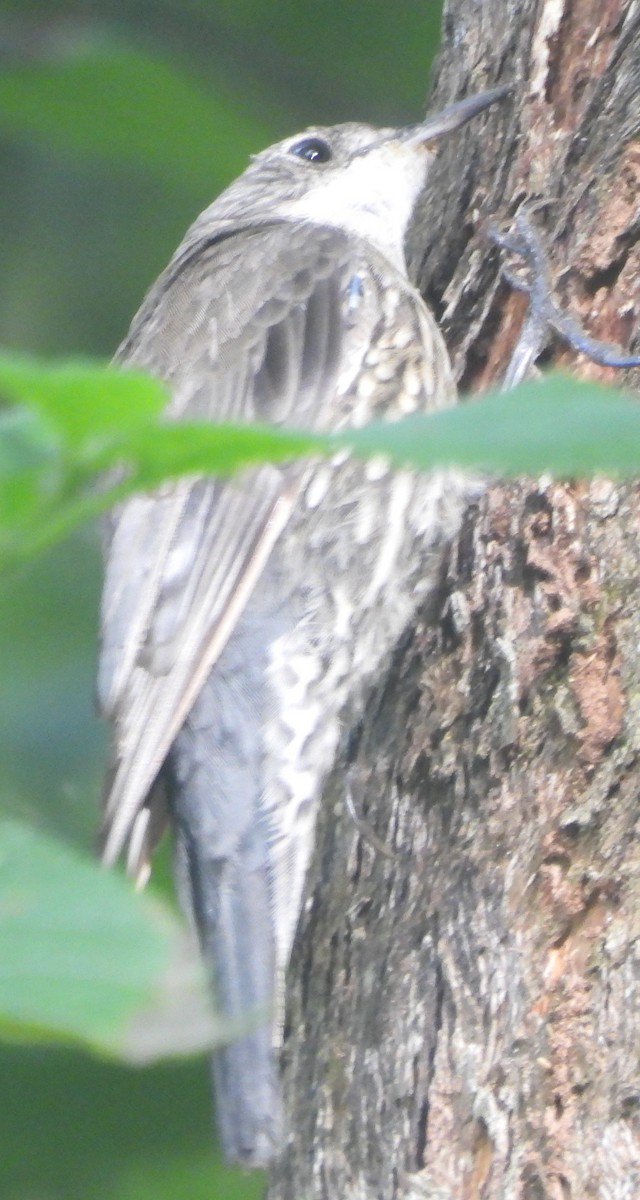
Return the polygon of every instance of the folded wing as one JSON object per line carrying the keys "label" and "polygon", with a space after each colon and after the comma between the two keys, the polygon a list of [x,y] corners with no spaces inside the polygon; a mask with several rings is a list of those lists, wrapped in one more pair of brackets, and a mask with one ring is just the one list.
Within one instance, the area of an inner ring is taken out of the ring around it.
{"label": "folded wing", "polygon": [[[102,612],[102,639],[98,689],[100,706],[113,725],[113,754],[104,815],[104,857],[111,863],[128,842],[131,871],[141,876],[146,871],[148,821],[153,818],[153,785],[172,742],[211,669],[225,645],[294,506],[303,466],[254,468],[237,480],[185,479],[129,500],[113,513],[107,533],[108,549]],[[145,301],[117,358],[122,362],[141,366],[167,381],[172,395],[166,418],[220,421],[265,421],[320,428],[336,425],[336,388],[344,366],[344,329],[353,326],[353,245],[340,231],[282,223],[231,231],[180,249]]]}

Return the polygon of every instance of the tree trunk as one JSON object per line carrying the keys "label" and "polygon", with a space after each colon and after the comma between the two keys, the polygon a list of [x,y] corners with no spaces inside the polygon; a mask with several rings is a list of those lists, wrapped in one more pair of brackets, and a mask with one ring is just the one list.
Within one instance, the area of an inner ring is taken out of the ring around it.
{"label": "tree trunk", "polygon": [[[490,487],[470,510],[435,604],[408,633],[348,745],[348,769],[335,774],[325,797],[306,907],[291,965],[284,1067],[291,1142],[270,1182],[269,1200],[428,1198],[440,1200],[578,1200],[640,1197],[640,1012],[637,1001],[640,877],[637,800],[640,783],[640,529],[637,489],[602,480],[566,484],[544,478]],[[434,106],[498,82],[515,80],[514,97],[444,144],[410,243],[417,276],[445,331],[462,390],[476,390],[500,379],[521,325],[526,301],[499,276],[501,255],[485,237],[489,219],[505,228],[522,200],[543,200],[532,218],[545,237],[561,302],[599,337],[627,346],[632,339],[640,262],[638,202],[640,103],[640,4],[633,0],[448,0]],[[613,374],[556,344],[549,359],[585,376],[613,379]],[[344,800],[347,792],[376,837],[357,827]]]}

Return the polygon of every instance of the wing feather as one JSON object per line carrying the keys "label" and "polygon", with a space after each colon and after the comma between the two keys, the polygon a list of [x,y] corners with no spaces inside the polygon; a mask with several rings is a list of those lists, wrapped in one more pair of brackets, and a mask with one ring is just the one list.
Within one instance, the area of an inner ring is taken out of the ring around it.
{"label": "wing feather", "polygon": [[[112,862],[130,838],[140,813],[145,828],[150,814],[143,811],[167,752],[207,676],[224,647],[295,504],[304,466],[261,467],[234,481],[183,480],[130,500],[114,513],[107,535],[108,553],[102,612],[102,641],[98,688],[100,705],[113,724],[113,755],[104,814],[104,857]],[[119,361],[143,366],[166,380],[172,389],[167,419],[262,420],[320,427],[335,423],[335,396],[342,355],[340,313],[352,265],[353,245],[340,231],[282,223],[260,229],[240,230],[180,251],[146,299],[118,356]],[[142,847],[133,868],[144,870]],[[265,297],[264,280],[274,281]]]}

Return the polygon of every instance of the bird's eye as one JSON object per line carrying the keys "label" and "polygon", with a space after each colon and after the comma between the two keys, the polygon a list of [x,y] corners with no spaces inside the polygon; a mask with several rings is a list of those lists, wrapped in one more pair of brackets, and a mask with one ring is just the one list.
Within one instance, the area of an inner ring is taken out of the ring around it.
{"label": "bird's eye", "polygon": [[332,156],[332,152],[331,148],[327,142],[321,138],[316,136],[311,136],[302,139],[291,146],[289,152],[310,162],[323,164],[331,160]]}

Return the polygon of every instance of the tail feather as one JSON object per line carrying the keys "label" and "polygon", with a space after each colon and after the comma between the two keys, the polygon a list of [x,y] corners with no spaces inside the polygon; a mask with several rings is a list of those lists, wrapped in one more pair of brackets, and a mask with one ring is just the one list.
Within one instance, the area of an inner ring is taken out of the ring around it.
{"label": "tail feather", "polygon": [[[238,1037],[215,1053],[213,1066],[216,1115],[224,1157],[248,1166],[264,1166],[275,1156],[281,1139],[281,1107],[277,1051],[274,1047],[273,997],[276,962],[267,830],[260,818],[261,752],[257,712],[241,710],[241,705],[253,706],[259,698],[259,685],[238,696],[229,695],[229,678],[210,677],[176,740],[165,765],[164,781],[176,839],[177,879],[183,905],[194,921],[212,982],[217,1010],[240,1030]],[[231,701],[235,704],[233,722],[228,721]]]}
{"label": "tail feather", "polygon": [[266,1166],[278,1150],[282,1122],[278,1059],[274,1043],[272,1016],[275,960],[269,905],[268,882],[264,868],[250,868],[241,848],[235,860],[202,862],[202,854],[192,848],[184,856],[188,864],[189,889],[205,961],[211,972],[217,1011],[248,1030],[215,1053],[212,1063],[217,1124],[225,1159],[248,1166]]}

